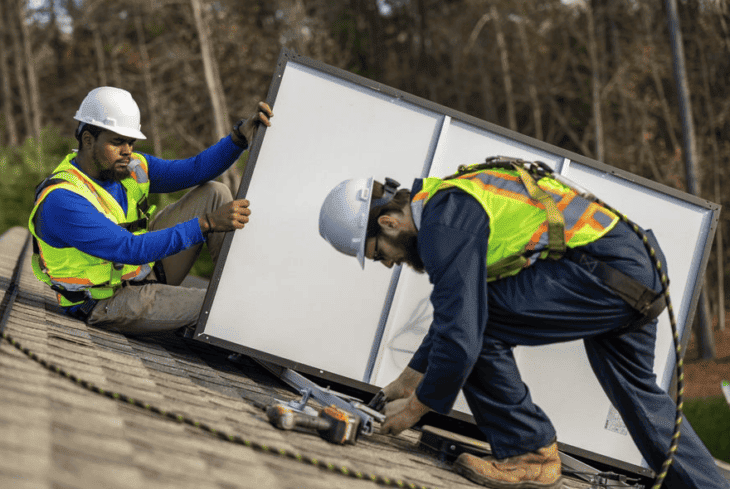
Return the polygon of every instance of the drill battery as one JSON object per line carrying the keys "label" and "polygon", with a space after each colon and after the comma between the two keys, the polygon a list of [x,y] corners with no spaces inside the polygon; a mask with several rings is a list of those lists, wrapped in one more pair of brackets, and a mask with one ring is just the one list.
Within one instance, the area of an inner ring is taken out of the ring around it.
{"label": "drill battery", "polygon": [[351,414],[344,410],[332,405],[325,407],[315,416],[293,408],[289,405],[277,401],[267,407],[266,414],[271,424],[280,429],[287,430],[292,430],[296,428],[315,430],[320,437],[331,443],[338,444],[355,444],[360,432],[360,418]]}

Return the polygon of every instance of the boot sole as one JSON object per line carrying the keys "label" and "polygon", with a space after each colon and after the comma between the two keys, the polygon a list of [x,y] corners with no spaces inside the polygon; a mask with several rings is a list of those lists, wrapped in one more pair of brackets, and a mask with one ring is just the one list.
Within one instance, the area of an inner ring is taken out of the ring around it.
{"label": "boot sole", "polygon": [[561,475],[554,483],[541,483],[529,481],[514,483],[496,481],[485,477],[475,472],[469,468],[457,464],[453,465],[455,472],[476,483],[492,489],[560,489],[562,486],[563,478]]}

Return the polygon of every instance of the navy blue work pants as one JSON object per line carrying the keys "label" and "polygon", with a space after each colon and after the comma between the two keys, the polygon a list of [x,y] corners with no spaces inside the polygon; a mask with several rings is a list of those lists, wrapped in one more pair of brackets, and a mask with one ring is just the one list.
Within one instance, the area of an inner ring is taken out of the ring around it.
{"label": "navy blue work pants", "polygon": [[[532,402],[528,387],[522,382],[511,348],[519,344],[532,346],[582,339],[593,371],[614,407],[618,410],[638,449],[654,471],[659,471],[669,448],[676,418],[676,403],[657,385],[653,367],[657,320],[631,332],[616,335],[617,331],[637,319],[637,312],[585,268],[565,258],[557,261],[542,260],[515,276],[489,283],[489,318],[480,356],[463,390],[476,421],[492,447],[495,456],[500,459],[538,449],[551,443],[557,434],[547,415]],[[659,276],[640,240],[627,225],[620,223],[614,230],[596,242],[581,249],[657,291],[661,289]],[[668,488],[730,488],[730,484],[720,475],[711,456],[685,418],[682,425],[680,444],[666,481]]]}

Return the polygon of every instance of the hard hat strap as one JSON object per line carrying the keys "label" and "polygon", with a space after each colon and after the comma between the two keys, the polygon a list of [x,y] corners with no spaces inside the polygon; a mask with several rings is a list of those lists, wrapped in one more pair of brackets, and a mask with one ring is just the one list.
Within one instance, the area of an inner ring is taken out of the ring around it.
{"label": "hard hat strap", "polygon": [[371,202],[370,209],[383,206],[389,203],[394,197],[397,190],[400,185],[397,181],[389,177],[386,177],[384,187],[384,193],[382,197],[378,199]]}

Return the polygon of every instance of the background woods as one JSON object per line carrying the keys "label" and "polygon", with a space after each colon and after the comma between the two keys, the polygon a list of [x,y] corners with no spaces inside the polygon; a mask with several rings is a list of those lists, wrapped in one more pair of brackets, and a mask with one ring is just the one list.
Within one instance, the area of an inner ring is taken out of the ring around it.
{"label": "background woods", "polygon": [[[336,2],[324,0],[0,0],[0,200],[0,231],[25,222],[33,201],[33,188],[75,144],[73,115],[87,92],[98,85],[114,85],[131,91],[140,105],[147,139],[137,147],[168,158],[196,153],[228,133],[233,122],[252,111],[257,100],[265,98],[281,46],[497,124],[686,191],[694,188],[701,197],[725,205],[725,170],[730,162],[730,3],[726,0],[684,0],[677,3],[694,129],[697,179],[693,186],[688,183],[666,3],[629,0],[351,0]],[[728,228],[724,211],[717,237],[721,238],[709,264],[707,296],[715,319],[724,308],[722,285],[726,279],[723,267]],[[233,189],[240,178],[240,166],[222,178]]]}

